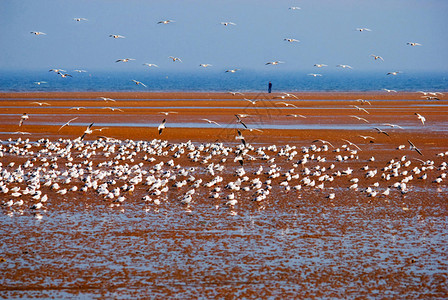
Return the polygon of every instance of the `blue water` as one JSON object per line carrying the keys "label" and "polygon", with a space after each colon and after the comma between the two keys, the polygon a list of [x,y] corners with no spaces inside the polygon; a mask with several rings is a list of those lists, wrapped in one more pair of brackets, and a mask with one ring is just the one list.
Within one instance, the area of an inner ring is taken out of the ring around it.
{"label": "blue water", "polygon": [[[383,72],[374,72],[344,71],[328,73],[323,73],[322,77],[310,77],[307,72],[269,72],[239,71],[235,73],[213,72],[179,73],[157,71],[120,73],[91,71],[86,73],[68,72],[74,77],[62,78],[53,72],[43,71],[29,72],[14,72],[0,71],[0,91],[6,92],[57,91],[190,91],[250,91],[254,92],[267,90],[267,84],[270,80],[273,84],[273,92],[280,91],[298,92],[303,91],[380,91],[384,88],[400,91],[448,91],[448,73],[444,72],[434,73],[402,73],[396,76],[387,75]],[[134,84],[133,79],[143,82],[147,87]],[[35,84],[39,81],[44,81],[47,83]]]}

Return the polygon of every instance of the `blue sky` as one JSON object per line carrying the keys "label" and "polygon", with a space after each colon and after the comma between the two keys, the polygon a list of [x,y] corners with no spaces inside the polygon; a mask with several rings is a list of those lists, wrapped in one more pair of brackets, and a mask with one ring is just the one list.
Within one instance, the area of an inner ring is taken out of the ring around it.
{"label": "blue sky", "polygon": [[[317,63],[328,64],[326,71],[349,71],[336,69],[336,64],[347,64],[357,71],[448,71],[448,17],[448,0],[304,0],[300,1],[266,0],[218,0],[214,1],[180,0],[143,1],[139,0],[20,0],[0,0],[0,70],[47,70],[51,68],[98,70],[117,72],[146,70],[142,63],[155,63],[161,68],[147,71],[187,71],[210,72],[236,68],[243,70],[270,71],[285,71],[302,70],[308,72],[319,72],[323,70],[312,66]],[[129,63],[114,63],[119,58],[135,58]],[[385,61],[375,61],[369,54],[381,55]],[[119,34],[127,37],[123,39],[109,38],[109,34]],[[184,62],[172,62],[167,56],[177,56]],[[273,66],[264,63],[277,60],[286,63]],[[297,43],[285,42],[283,38],[294,38],[301,41]],[[169,24],[156,24],[159,21],[169,19],[176,21]],[[199,66],[202,62],[214,65],[205,70]],[[369,27],[372,31],[357,32],[355,28]],[[219,23],[227,21],[234,22],[236,26],[224,26]],[[419,42],[422,46],[409,47],[406,42]],[[81,22],[73,21],[74,17],[83,17],[89,20]],[[47,35],[34,36],[30,31],[41,31]],[[299,6],[301,10],[290,10],[294,6]]]}

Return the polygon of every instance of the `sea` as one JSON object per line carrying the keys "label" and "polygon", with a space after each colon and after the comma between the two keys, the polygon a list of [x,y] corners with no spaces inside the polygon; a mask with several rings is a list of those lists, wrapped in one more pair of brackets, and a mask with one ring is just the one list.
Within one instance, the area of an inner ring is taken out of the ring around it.
{"label": "sea", "polygon": [[[63,78],[54,72],[43,71],[0,71],[0,92],[50,92],[54,91],[67,92],[79,91],[84,92],[103,92],[107,91],[120,92],[173,92],[177,91],[218,92],[229,91],[258,92],[267,90],[268,82],[273,82],[272,92],[286,92],[353,91],[381,91],[385,89],[400,91],[420,91],[443,92],[448,91],[448,72],[404,72],[397,75],[386,75],[386,72],[376,72],[346,71],[326,73],[315,77],[305,72],[276,72],[238,71],[234,73],[216,72],[162,72],[158,70],[154,72],[122,72],[100,71],[75,72],[68,70],[72,77]],[[133,79],[144,84],[136,84]]]}

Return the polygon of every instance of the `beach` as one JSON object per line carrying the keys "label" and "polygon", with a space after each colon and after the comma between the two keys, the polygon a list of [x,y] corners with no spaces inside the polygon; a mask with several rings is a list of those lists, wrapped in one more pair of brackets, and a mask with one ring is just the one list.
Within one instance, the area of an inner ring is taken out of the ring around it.
{"label": "beach", "polygon": [[[448,100],[446,95],[436,95],[429,99],[417,92],[307,92],[288,95],[281,93],[168,93],[94,92],[0,93],[0,126],[2,182],[10,191],[1,193],[1,258],[0,295],[7,298],[23,297],[162,298],[343,298],[347,297],[446,298],[448,273],[446,248],[448,127]],[[23,191],[39,178],[39,190],[49,198],[39,209],[29,209],[40,201]],[[119,195],[100,194],[97,189],[80,190],[91,179],[106,185],[108,192]],[[91,124],[92,132],[79,139]],[[165,126],[160,135],[158,127],[165,119]],[[19,186],[16,197],[10,190]]]}

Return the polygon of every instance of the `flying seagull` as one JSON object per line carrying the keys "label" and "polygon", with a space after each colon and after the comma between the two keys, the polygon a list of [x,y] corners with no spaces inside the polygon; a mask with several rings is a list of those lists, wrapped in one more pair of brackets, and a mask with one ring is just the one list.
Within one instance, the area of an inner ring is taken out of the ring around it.
{"label": "flying seagull", "polygon": [[247,130],[248,127],[246,125],[241,119],[239,115],[235,114],[235,116],[237,119],[237,123],[241,123]]}
{"label": "flying seagull", "polygon": [[181,59],[177,57],[169,56],[168,58],[172,59],[174,63],[176,61],[182,62],[182,60]]}
{"label": "flying seagull", "polygon": [[132,58],[125,58],[123,59],[119,59],[115,61],[116,63],[119,62],[128,62],[132,60],[136,60]]}
{"label": "flying seagull", "polygon": [[421,151],[409,140],[408,141],[409,145],[410,143],[410,150],[414,150],[421,155],[423,155]]}
{"label": "flying seagull", "polygon": [[159,124],[158,129],[159,135],[161,135],[164,128],[165,128],[166,120],[165,118],[160,125]]}
{"label": "flying seagull", "polygon": [[20,120],[19,125],[19,127],[21,127],[24,121],[29,119],[29,115],[28,117],[27,113],[23,113]]}
{"label": "flying seagull", "polygon": [[281,63],[285,63],[281,61],[274,61],[272,62],[268,62],[264,64],[267,65],[277,65]]}
{"label": "flying seagull", "polygon": [[417,117],[422,123],[424,125],[425,125],[425,121],[426,121],[425,117],[421,115],[418,113],[414,113]]}
{"label": "flying seagull", "polygon": [[380,59],[380,60],[384,61],[384,59],[380,56],[372,54],[370,56],[374,58],[376,60]]}
{"label": "flying seagull", "polygon": [[221,22],[220,24],[224,25],[225,26],[231,25],[235,26],[236,24],[232,22]]}
{"label": "flying seagull", "polygon": [[115,34],[110,34],[109,37],[111,37],[115,39],[120,38],[124,38],[126,37],[121,35]]}
{"label": "flying seagull", "polygon": [[158,69],[159,66],[155,64],[149,63],[145,63],[142,65],[145,65],[149,67],[157,67]]}
{"label": "flying seagull", "polygon": [[246,146],[246,142],[242,134],[238,129],[237,132],[237,136],[234,138],[237,139],[241,140],[242,144],[245,146]]}
{"label": "flying seagull", "polygon": [[220,126],[222,126],[220,124],[215,121],[207,119],[200,119],[207,122],[210,124],[212,123],[217,125]]}
{"label": "flying seagull", "polygon": [[69,126],[70,122],[74,121],[75,120],[79,118],[77,117],[71,119],[70,120],[61,126],[58,130],[59,132],[63,127],[68,126]]}
{"label": "flying seagull", "polygon": [[172,22],[176,22],[173,20],[165,20],[157,22],[157,24],[168,24]]}
{"label": "flying seagull", "polygon": [[292,38],[284,38],[284,41],[291,42],[289,43],[296,42],[301,42],[299,40]]}
{"label": "flying seagull", "polygon": [[135,85],[141,85],[145,87],[148,87],[143,83],[142,82],[135,80],[131,80],[135,83],[137,84]]}
{"label": "flying seagull", "polygon": [[83,140],[84,138],[87,134],[90,134],[94,131],[90,128],[92,127],[94,123],[91,123],[86,129],[80,139]]}
{"label": "flying seagull", "polygon": [[37,31],[38,32],[34,31],[32,31],[29,33],[36,35],[46,35],[46,33]]}

